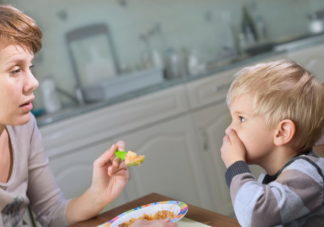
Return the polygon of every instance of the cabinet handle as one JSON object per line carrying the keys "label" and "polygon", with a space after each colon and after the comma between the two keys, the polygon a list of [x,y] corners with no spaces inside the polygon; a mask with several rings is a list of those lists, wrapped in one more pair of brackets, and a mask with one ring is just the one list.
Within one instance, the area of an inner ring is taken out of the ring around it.
{"label": "cabinet handle", "polygon": [[208,150],[208,142],[206,134],[204,129],[203,128],[199,128],[199,133],[201,136],[203,140],[203,150],[206,151]]}
{"label": "cabinet handle", "polygon": [[217,85],[212,88],[213,91],[216,92],[217,92],[223,89],[228,88],[230,87],[231,83],[227,83],[229,84],[225,84],[217,86]]}

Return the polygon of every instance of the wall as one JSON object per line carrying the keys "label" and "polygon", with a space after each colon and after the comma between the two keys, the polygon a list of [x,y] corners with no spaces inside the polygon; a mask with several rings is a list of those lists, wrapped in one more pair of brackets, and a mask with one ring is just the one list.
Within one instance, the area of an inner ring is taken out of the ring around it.
{"label": "wall", "polygon": [[[270,1],[262,0],[255,1],[243,0],[128,0],[126,6],[119,5],[122,0],[94,0],[90,1],[82,0],[11,0],[6,2],[19,8],[36,20],[43,32],[43,49],[35,57],[34,75],[41,81],[47,75],[53,75],[58,86],[74,95],[75,81],[65,42],[65,33],[75,28],[98,22],[105,22],[109,27],[120,62],[124,65],[133,68],[140,63],[144,46],[138,36],[160,22],[164,38],[164,48],[173,48],[177,50],[184,47],[190,50],[197,50],[201,55],[214,57],[218,54],[226,40],[225,30],[221,20],[220,13],[226,11],[230,12],[234,32],[236,36],[240,30],[240,24],[242,15],[241,10],[242,5],[247,3],[253,16],[261,15],[266,23],[269,40],[283,41],[307,33],[308,20],[306,15],[312,11],[324,8],[324,0],[274,0]],[[36,98],[34,103],[35,109],[43,107],[39,88],[35,92]],[[66,106],[71,100],[61,97]]]}

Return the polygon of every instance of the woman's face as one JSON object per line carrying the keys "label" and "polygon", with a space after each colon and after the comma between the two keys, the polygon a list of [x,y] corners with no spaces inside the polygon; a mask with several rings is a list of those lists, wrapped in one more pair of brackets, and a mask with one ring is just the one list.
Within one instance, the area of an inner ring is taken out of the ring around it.
{"label": "woman's face", "polygon": [[31,72],[32,62],[34,55],[20,46],[10,45],[0,49],[0,119],[0,125],[22,125],[27,123],[30,119],[30,111],[32,108],[31,102],[34,98],[33,91],[40,85]]}

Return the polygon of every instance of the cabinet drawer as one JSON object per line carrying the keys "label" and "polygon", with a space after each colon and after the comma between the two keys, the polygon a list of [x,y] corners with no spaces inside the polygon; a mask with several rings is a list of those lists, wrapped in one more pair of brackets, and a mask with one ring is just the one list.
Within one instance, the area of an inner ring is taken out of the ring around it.
{"label": "cabinet drawer", "polygon": [[239,71],[242,67],[233,69],[224,72],[218,73],[212,76],[205,78],[186,84],[186,89],[188,94],[190,107],[193,109],[199,107],[221,100],[225,100],[227,93],[233,79],[233,75]]}
{"label": "cabinet drawer", "polygon": [[208,77],[191,82],[186,85],[186,90],[188,94],[190,108],[192,109],[206,105],[218,101],[223,100],[225,101],[228,90],[233,80],[233,76],[239,71],[245,67],[254,65],[258,63],[265,62],[273,61],[287,58],[287,55],[285,53],[265,58],[260,57],[259,59],[250,62],[245,65],[242,65],[229,70],[224,71]]}
{"label": "cabinet drawer", "polygon": [[87,145],[110,138],[121,133],[123,133],[172,116],[188,111],[188,106],[186,101],[184,85],[180,85],[172,88],[157,92],[118,104],[97,110],[52,124],[39,128],[43,137],[43,142],[47,156],[51,157],[70,150],[74,150]]}

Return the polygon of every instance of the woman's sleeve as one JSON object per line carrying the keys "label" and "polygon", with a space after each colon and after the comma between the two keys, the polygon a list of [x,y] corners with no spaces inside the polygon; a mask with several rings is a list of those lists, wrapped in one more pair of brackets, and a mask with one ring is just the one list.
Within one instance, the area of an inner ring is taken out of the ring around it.
{"label": "woman's sleeve", "polygon": [[244,227],[273,226],[289,223],[308,214],[316,209],[323,204],[323,180],[312,164],[302,159],[298,159],[291,165],[286,168],[279,176],[276,180],[264,186],[257,183],[254,177],[251,173],[247,164],[242,161],[237,162],[230,166],[226,173],[226,179],[227,183],[230,188],[231,197],[235,213],[240,225]]}
{"label": "woman's sleeve", "polygon": [[28,186],[27,195],[30,200],[31,209],[35,212],[37,221],[43,226],[54,227],[60,226],[61,227],[68,226],[69,224],[66,217],[66,209],[68,202],[64,197],[64,196],[57,184],[53,174],[48,164],[48,159],[45,155],[40,132],[37,127],[35,118],[33,116],[27,126],[31,136],[30,139],[30,146],[28,177]]}

